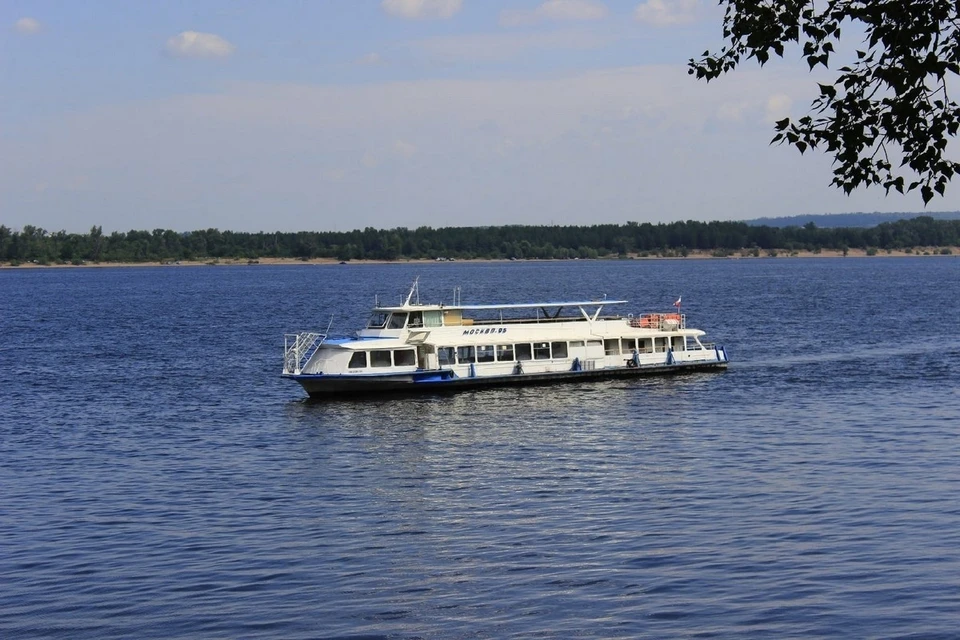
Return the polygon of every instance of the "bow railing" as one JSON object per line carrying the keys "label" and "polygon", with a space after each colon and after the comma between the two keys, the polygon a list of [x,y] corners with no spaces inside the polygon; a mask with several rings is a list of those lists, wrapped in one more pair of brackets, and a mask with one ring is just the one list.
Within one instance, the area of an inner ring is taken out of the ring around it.
{"label": "bow railing", "polygon": [[283,374],[299,375],[303,368],[326,338],[326,334],[307,332],[295,334],[284,334],[284,363]]}

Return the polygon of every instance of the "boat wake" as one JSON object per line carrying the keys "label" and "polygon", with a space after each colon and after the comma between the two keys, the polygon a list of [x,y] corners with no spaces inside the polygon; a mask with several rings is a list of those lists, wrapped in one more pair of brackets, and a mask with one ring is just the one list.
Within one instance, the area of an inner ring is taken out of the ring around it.
{"label": "boat wake", "polygon": [[772,355],[768,358],[752,359],[737,359],[729,363],[729,369],[734,370],[789,368],[796,366],[823,363],[851,363],[861,361],[882,361],[901,358],[908,358],[912,356],[960,357],[960,339],[945,341],[939,338],[935,340],[923,340],[900,346],[889,346],[885,345],[877,347],[864,346],[857,349],[837,350],[814,353],[807,353],[790,356]]}

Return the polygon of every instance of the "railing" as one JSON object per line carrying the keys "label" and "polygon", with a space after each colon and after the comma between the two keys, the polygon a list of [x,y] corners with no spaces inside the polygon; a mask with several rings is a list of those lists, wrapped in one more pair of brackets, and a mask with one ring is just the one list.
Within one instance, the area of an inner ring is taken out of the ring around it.
{"label": "railing", "polygon": [[631,327],[640,328],[647,328],[661,330],[668,330],[681,329],[685,328],[685,314],[669,313],[663,314],[653,313],[651,314],[644,314],[630,319],[629,323]]}
{"label": "railing", "polygon": [[307,332],[296,334],[284,334],[284,374],[300,374],[304,366],[314,354],[325,339],[325,334]]}
{"label": "railing", "polygon": [[[589,320],[581,315],[577,316],[570,315],[553,318],[541,316],[535,317],[494,319],[486,318],[463,318],[464,325],[445,325],[448,326],[494,325],[521,324],[536,324],[551,323],[574,322],[586,322]],[[614,320],[622,320],[623,316],[600,316],[597,320],[613,321]],[[469,325],[465,322],[469,320]]]}

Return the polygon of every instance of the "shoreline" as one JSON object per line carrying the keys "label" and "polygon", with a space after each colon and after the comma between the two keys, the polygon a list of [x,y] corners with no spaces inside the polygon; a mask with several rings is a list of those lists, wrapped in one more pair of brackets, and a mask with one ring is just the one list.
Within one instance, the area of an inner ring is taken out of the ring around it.
{"label": "shoreline", "polygon": [[[822,258],[892,258],[915,257],[951,257],[960,256],[960,247],[920,247],[911,252],[878,250],[872,256],[864,249],[849,249],[846,255],[840,250],[823,250],[817,254],[811,251],[761,251],[759,255],[753,255],[746,250],[741,250],[726,256],[714,256],[712,252],[692,251],[685,256],[669,256],[633,254],[623,258],[615,257],[588,259],[572,258],[563,261],[600,261],[693,260],[766,259],[797,258],[803,259]],[[315,258],[307,260],[296,258],[276,258],[238,259],[230,258],[168,261],[122,262],[86,262],[82,264],[45,264],[27,262],[16,265],[0,262],[0,270],[50,268],[171,267],[225,266],[323,265],[340,265],[341,261],[331,258]],[[557,262],[562,260],[533,258],[527,259],[510,259],[480,258],[473,259],[438,260],[424,259],[372,260],[348,260],[341,264],[422,264],[455,262],[478,263],[513,262]],[[952,253],[942,254],[941,249],[947,249]]]}

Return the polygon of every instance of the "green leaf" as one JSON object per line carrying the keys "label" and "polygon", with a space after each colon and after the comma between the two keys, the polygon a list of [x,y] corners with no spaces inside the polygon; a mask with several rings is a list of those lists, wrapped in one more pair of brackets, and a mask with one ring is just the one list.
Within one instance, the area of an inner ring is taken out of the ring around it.
{"label": "green leaf", "polygon": [[[811,72],[820,64],[829,69],[830,57],[837,48],[850,48],[840,40],[842,24],[850,23],[857,39],[865,35],[854,63],[841,67],[833,82],[817,83],[819,94],[811,101],[809,115],[798,120],[783,119],[776,122],[772,143],[795,145],[803,155],[807,149],[823,148],[835,163],[834,185],[848,193],[853,189],[875,184],[901,192],[919,189],[925,203],[944,190],[960,165],[946,159],[949,137],[960,135],[960,105],[949,100],[946,74],[960,75],[960,2],[953,0],[896,1],[890,0],[827,0],[820,4],[809,0],[718,0],[725,10],[722,28],[725,46],[714,58],[706,51],[702,60],[690,63],[688,72],[708,81],[735,69],[742,59],[755,58],[762,67],[773,53],[782,57],[787,44],[797,42]],[[904,178],[892,175],[893,168],[885,153],[888,148],[900,148],[896,161],[916,174],[918,180],[904,190]]]}

